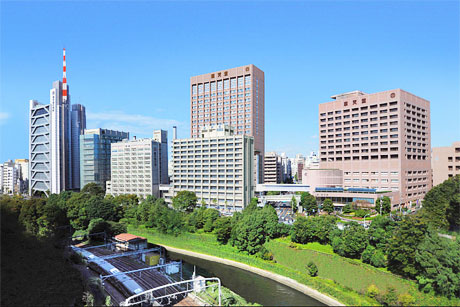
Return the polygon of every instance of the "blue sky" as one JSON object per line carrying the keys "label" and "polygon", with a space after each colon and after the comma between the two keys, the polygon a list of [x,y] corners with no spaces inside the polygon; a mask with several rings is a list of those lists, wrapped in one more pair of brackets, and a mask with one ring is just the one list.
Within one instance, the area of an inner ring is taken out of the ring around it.
{"label": "blue sky", "polygon": [[318,148],[318,103],[330,101],[331,95],[358,89],[368,93],[401,88],[431,101],[432,146],[446,146],[460,138],[460,122],[459,1],[382,1],[254,2],[189,1],[93,2],[1,2],[0,161],[28,157],[28,100],[35,99],[47,104],[52,81],[62,79],[62,47],[67,49],[67,75],[72,101],[86,105],[88,128],[124,129],[139,137],[150,137],[154,128],[172,129],[177,124],[179,138],[189,137],[189,76],[253,63],[265,72],[266,150],[284,152],[291,156],[297,153],[305,154]]}

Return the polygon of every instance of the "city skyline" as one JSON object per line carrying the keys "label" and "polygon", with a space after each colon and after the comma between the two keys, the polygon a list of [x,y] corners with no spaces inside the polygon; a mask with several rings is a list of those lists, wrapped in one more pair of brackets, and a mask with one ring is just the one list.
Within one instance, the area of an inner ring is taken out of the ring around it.
{"label": "city skyline", "polygon": [[[298,153],[318,152],[318,104],[331,100],[329,96],[355,90],[371,93],[399,88],[414,93],[431,101],[432,123],[432,147],[447,146],[460,138],[459,119],[458,26],[457,22],[458,2],[429,3],[357,3],[360,9],[342,2],[324,12],[321,3],[288,3],[286,8],[275,2],[263,6],[256,3],[183,3],[180,10],[172,3],[147,3],[132,5],[122,2],[117,8],[101,3],[47,3],[35,4],[7,3],[2,6],[2,54],[0,124],[2,144],[0,159],[28,158],[28,102],[31,98],[47,104],[49,83],[60,78],[62,46],[67,48],[68,81],[72,85],[73,103],[86,105],[88,128],[103,128],[130,132],[132,136],[149,137],[154,129],[167,129],[172,136],[172,125],[178,126],[179,138],[189,137],[190,77],[231,67],[254,64],[265,72],[266,122],[265,151],[285,152],[291,157]],[[226,31],[237,36],[214,40],[215,28],[207,29],[209,37],[198,31],[194,40],[188,37],[187,22],[192,22],[200,29],[219,20],[227,21]],[[116,16],[124,16],[127,26],[105,31],[103,27],[112,25]],[[89,24],[77,28],[70,26],[84,10]],[[65,19],[57,14],[53,20],[43,20],[39,18],[63,9],[69,12]],[[144,16],[155,13],[160,20],[155,21],[134,17],[134,13]],[[235,12],[247,22],[242,25],[228,18]],[[107,9],[107,16],[100,19],[90,17],[99,10]],[[220,56],[202,46],[215,43]],[[279,47],[258,37],[267,37],[270,32]],[[165,25],[160,34],[154,30],[157,23]],[[340,16],[346,16],[346,22],[333,21]],[[280,16],[275,25],[271,24],[273,16]],[[201,13],[209,17],[207,21],[200,20]],[[143,30],[129,36],[135,27]],[[102,34],[105,38],[101,44],[97,40]],[[308,34],[302,41],[301,30]],[[24,44],[33,44],[35,48],[26,48]],[[255,12],[259,18],[248,19]],[[150,39],[145,34],[156,34]],[[377,22],[366,24],[374,18]],[[53,28],[55,35],[48,35]],[[351,37],[346,31],[354,31]],[[175,33],[178,37],[167,37]]]}

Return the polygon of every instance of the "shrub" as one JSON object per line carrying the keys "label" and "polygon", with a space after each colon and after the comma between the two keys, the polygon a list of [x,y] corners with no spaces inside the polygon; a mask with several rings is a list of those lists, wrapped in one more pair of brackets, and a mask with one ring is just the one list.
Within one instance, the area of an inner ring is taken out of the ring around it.
{"label": "shrub", "polygon": [[307,264],[307,266],[308,274],[312,277],[314,277],[318,275],[318,269],[315,263],[311,261]]}
{"label": "shrub", "polygon": [[397,296],[395,288],[391,286],[390,285],[387,289],[387,290],[381,299],[381,303],[382,303],[387,306],[392,306],[397,305]]}
{"label": "shrub", "polygon": [[268,260],[269,261],[273,260],[273,254],[267,249],[266,249],[263,245],[257,253],[256,256],[264,260]]}
{"label": "shrub", "polygon": [[380,291],[376,285],[372,284],[367,288],[367,290],[366,295],[371,298],[376,298],[380,293]]}
{"label": "shrub", "polygon": [[368,210],[363,209],[359,209],[355,211],[355,216],[358,217],[362,218],[370,213],[370,211]]}
{"label": "shrub", "polygon": [[407,293],[405,293],[398,296],[398,301],[400,305],[405,306],[410,306],[414,305],[415,301],[415,298],[411,295]]}

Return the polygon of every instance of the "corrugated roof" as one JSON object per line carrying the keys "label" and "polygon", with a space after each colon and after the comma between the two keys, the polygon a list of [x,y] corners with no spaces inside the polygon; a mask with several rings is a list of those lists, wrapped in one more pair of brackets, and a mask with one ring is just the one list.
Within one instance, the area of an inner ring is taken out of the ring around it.
{"label": "corrugated roof", "polygon": [[116,240],[123,241],[127,241],[136,240],[134,239],[146,240],[146,238],[142,237],[127,233],[121,233],[123,234],[116,235],[115,238]]}

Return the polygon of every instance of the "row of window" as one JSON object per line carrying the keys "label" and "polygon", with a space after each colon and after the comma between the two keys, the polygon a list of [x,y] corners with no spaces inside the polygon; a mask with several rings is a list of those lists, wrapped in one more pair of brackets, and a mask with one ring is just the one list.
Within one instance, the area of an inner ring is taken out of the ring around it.
{"label": "row of window", "polygon": [[215,81],[197,84],[192,85],[192,94],[201,94],[204,92],[214,92],[218,90],[240,87],[249,86],[251,85],[251,78],[250,74],[245,76],[233,77],[233,78]]}

